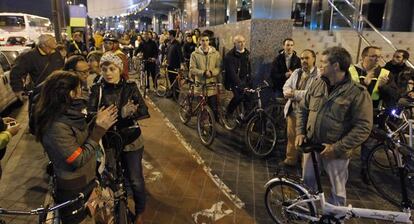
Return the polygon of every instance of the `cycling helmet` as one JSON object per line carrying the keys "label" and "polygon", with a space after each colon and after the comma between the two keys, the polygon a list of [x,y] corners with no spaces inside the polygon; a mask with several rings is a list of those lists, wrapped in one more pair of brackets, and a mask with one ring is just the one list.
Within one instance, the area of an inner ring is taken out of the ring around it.
{"label": "cycling helmet", "polygon": [[108,33],[104,35],[103,40],[105,41],[109,41],[118,42],[118,40],[115,35],[111,34],[112,33]]}

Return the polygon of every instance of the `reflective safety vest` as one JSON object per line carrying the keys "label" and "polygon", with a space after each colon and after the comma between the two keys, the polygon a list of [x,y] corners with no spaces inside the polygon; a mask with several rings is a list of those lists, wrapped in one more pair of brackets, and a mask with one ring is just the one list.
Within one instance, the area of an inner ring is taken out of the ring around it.
{"label": "reflective safety vest", "polygon": [[[364,77],[359,75],[354,65],[350,65],[349,70],[352,80],[358,83],[360,83],[360,77]],[[377,81],[371,94],[372,101],[373,100],[379,100],[380,98],[380,96],[378,88],[378,81]],[[374,78],[371,80],[378,80],[382,78],[382,77],[386,77],[388,76],[390,72],[387,70],[383,68],[382,67],[379,75],[378,78]]]}

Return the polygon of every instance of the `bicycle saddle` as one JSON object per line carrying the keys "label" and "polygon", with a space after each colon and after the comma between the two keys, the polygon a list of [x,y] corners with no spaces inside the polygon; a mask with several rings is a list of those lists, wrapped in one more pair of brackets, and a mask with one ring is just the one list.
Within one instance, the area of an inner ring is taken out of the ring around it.
{"label": "bicycle saddle", "polygon": [[304,153],[309,153],[313,151],[318,152],[322,152],[324,149],[326,147],[321,144],[305,143],[304,143],[297,148],[302,151]]}

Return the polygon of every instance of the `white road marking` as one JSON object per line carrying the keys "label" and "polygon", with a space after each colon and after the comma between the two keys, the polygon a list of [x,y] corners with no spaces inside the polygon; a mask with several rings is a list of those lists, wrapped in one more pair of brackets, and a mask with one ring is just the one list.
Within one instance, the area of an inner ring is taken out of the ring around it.
{"label": "white road marking", "polygon": [[220,202],[213,204],[211,208],[200,211],[196,213],[192,214],[193,219],[196,224],[200,224],[211,223],[215,222],[232,213],[234,212],[230,209],[223,210],[224,201],[220,201]]}

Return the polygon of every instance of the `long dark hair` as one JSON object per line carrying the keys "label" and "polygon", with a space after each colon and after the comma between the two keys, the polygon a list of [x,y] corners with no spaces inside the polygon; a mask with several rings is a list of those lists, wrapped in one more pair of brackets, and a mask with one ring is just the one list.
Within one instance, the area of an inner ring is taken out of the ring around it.
{"label": "long dark hair", "polygon": [[35,105],[34,117],[36,126],[35,127],[35,135],[37,141],[41,141],[43,135],[47,129],[55,119],[63,113],[71,104],[73,100],[69,93],[73,90],[76,90],[81,84],[81,80],[79,76],[71,72],[58,70],[52,73],[42,84],[41,90],[40,94],[39,99]]}

